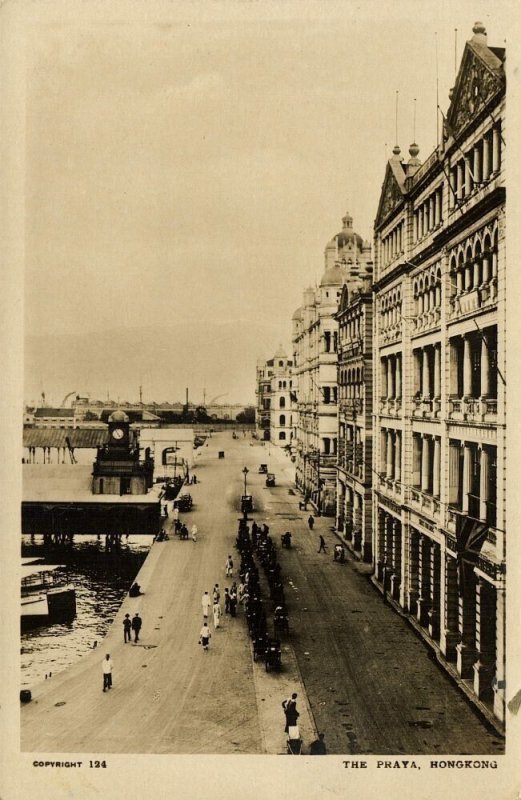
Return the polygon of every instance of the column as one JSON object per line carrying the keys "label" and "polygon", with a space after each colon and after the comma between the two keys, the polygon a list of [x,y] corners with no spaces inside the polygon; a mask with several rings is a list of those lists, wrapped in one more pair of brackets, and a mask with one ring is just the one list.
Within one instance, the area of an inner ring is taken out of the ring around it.
{"label": "column", "polygon": [[466,156],[465,161],[464,173],[465,189],[465,195],[469,195],[472,189],[472,180],[469,160]]}
{"label": "column", "polygon": [[469,510],[469,495],[471,490],[472,468],[472,448],[466,443],[464,446],[463,471],[462,504],[462,511],[467,514]]}
{"label": "column", "polygon": [[434,345],[434,398],[441,398],[441,345]]}
{"label": "column", "polygon": [[482,331],[481,352],[481,397],[488,397],[490,390],[490,379],[489,350],[487,344],[486,334]]}
{"label": "column", "polygon": [[401,432],[396,431],[395,436],[394,463],[394,479],[399,482],[401,479]]}
{"label": "column", "polygon": [[435,195],[435,224],[438,225],[441,220],[441,212],[442,190],[438,189]]}
{"label": "column", "polygon": [[475,288],[481,285],[480,274],[480,264],[478,260],[475,260],[473,266],[473,287]]}
{"label": "column", "polygon": [[455,504],[458,502],[459,486],[459,459],[460,449],[459,445],[449,442],[449,496],[448,498],[449,504]]}
{"label": "column", "polygon": [[469,292],[472,287],[472,262],[466,262],[464,268],[464,290]]}
{"label": "column", "polygon": [[417,616],[417,605],[419,586],[419,536],[415,530],[411,528],[409,536],[409,554],[408,587],[406,604],[409,612],[412,616]]}
{"label": "column", "polygon": [[467,334],[464,338],[464,352],[463,356],[464,360],[463,369],[463,397],[470,397],[472,394],[472,372],[471,349],[471,342],[470,338]]}
{"label": "column", "polygon": [[443,622],[440,633],[440,648],[447,661],[452,662],[456,661],[456,646],[460,640],[458,629],[458,584],[456,560],[446,553],[444,558],[445,578],[445,589],[443,615]]}
{"label": "column", "polygon": [[383,582],[384,549],[385,547],[385,514],[383,510],[379,508],[377,511],[377,539],[376,546],[377,544],[376,563],[376,577],[379,582]]}
{"label": "column", "polygon": [[463,271],[459,268],[456,273],[456,294],[459,295],[462,293],[464,289],[463,284]]}
{"label": "column", "polygon": [[456,189],[457,199],[461,199],[463,195],[463,164],[460,160],[457,165],[456,169],[457,173],[456,185]]}
{"label": "column", "polygon": [[428,614],[430,607],[430,541],[425,535],[420,535],[419,556],[419,594],[417,604],[417,618],[422,626],[426,626],[428,622]]}
{"label": "column", "polygon": [[402,360],[400,355],[396,355],[395,360],[395,394],[396,398],[402,398],[401,373],[401,362]]}
{"label": "column", "polygon": [[485,135],[483,142],[482,172],[482,180],[487,181],[490,175],[489,168],[489,158],[490,160],[489,151],[489,139],[488,135]]}
{"label": "column", "polygon": [[361,501],[360,495],[355,490],[354,495],[353,518],[353,546],[356,551],[360,551],[361,547],[362,532],[361,530],[362,526]]}
{"label": "column", "polygon": [[498,126],[494,126],[492,133],[492,172],[495,173],[499,171],[500,161],[500,132]]}
{"label": "column", "polygon": [[495,672],[496,652],[496,601],[495,588],[484,579],[478,578],[476,589],[476,647],[478,655],[478,660],[474,665],[474,691],[480,700],[491,700],[493,696],[493,680]]}
{"label": "column", "polygon": [[473,666],[476,659],[476,581],[473,569],[468,568],[465,574],[464,586],[460,586],[459,607],[459,630],[461,641],[456,647],[457,655],[457,670],[462,678],[473,678]]}
{"label": "column", "polygon": [[433,472],[433,493],[434,497],[439,498],[440,494],[440,471],[441,461],[440,457],[441,453],[441,442],[439,438],[435,436],[434,441]]}
{"label": "column", "polygon": [[479,514],[480,520],[486,521],[488,514],[489,486],[489,473],[490,455],[488,450],[484,446],[481,451],[480,466],[480,499]]}
{"label": "column", "polygon": [[391,430],[387,430],[386,455],[386,476],[388,479],[392,479],[393,469],[393,449],[392,434]]}
{"label": "column", "polygon": [[440,584],[441,572],[440,549],[438,543],[432,542],[430,550],[430,580],[431,596],[430,594],[431,607],[428,612],[429,630],[429,634],[433,640],[439,640],[440,634]]}
{"label": "column", "polygon": [[388,371],[388,398],[394,398],[395,394],[394,375],[394,368],[393,363],[395,359],[391,356],[387,359]]}
{"label": "column", "polygon": [[423,435],[422,440],[422,456],[421,479],[421,488],[422,492],[428,492],[430,479],[430,457],[429,437]]}
{"label": "column", "polygon": [[430,390],[430,380],[429,369],[428,352],[427,348],[423,348],[422,353],[422,394],[423,398],[429,398],[431,393]]}
{"label": "column", "polygon": [[490,260],[489,256],[485,254],[482,259],[482,284],[487,284],[490,279]]}
{"label": "column", "polygon": [[393,530],[392,544],[393,542],[393,573],[391,579],[391,594],[394,599],[399,599],[400,594],[401,576],[402,572],[401,567],[401,524],[399,520],[393,518],[392,522]]}
{"label": "column", "polygon": [[477,183],[481,182],[480,165],[480,159],[479,144],[475,144],[473,150],[473,168],[474,182]]}

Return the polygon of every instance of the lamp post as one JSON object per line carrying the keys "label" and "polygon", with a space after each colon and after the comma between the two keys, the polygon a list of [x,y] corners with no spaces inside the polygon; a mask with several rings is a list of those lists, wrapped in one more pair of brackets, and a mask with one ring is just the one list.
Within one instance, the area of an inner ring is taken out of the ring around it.
{"label": "lamp post", "polygon": [[244,495],[247,495],[247,476],[249,472],[248,467],[247,469],[246,465],[242,471],[244,475]]}

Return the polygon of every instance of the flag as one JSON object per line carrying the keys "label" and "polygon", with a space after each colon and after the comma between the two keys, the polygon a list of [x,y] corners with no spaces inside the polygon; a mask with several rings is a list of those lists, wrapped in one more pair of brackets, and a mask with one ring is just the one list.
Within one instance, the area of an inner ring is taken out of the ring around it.
{"label": "flag", "polygon": [[298,400],[296,392],[292,391],[290,391],[290,401],[296,403]]}
{"label": "flag", "polygon": [[465,578],[468,573],[469,568],[473,567],[477,564],[480,554],[483,543],[484,545],[489,528],[486,523],[463,514],[458,514],[456,528],[457,553],[458,587],[459,595],[463,594],[465,583]]}

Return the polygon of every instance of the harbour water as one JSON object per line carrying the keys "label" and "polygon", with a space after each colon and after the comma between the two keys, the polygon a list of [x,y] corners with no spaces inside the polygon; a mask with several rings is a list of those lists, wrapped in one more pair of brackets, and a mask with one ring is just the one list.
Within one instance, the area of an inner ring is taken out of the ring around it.
{"label": "harbour water", "polygon": [[39,625],[21,632],[21,685],[28,688],[51,673],[54,674],[68,667],[93,648],[95,642],[100,644],[147,555],[152,542],[150,536],[130,536],[128,540],[124,539],[118,551],[109,552],[105,550],[104,537],[92,536],[77,536],[72,546],[55,547],[43,544],[43,537],[24,536],[22,542],[22,557],[35,556],[44,557],[46,563],[65,565],[56,573],[57,578],[62,575],[76,588],[77,615],[71,622]]}

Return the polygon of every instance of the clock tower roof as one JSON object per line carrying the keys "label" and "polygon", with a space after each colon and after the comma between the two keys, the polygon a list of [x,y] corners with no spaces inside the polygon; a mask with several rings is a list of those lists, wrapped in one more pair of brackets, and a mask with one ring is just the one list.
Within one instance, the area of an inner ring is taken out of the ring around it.
{"label": "clock tower roof", "polygon": [[120,409],[118,409],[111,414],[108,420],[109,423],[119,422],[122,423],[129,423],[129,418],[125,412]]}

